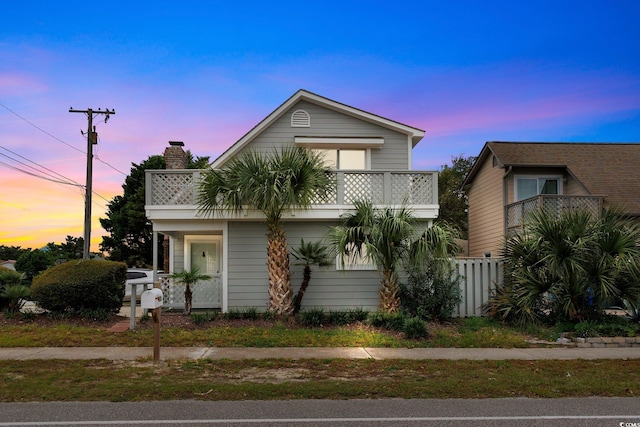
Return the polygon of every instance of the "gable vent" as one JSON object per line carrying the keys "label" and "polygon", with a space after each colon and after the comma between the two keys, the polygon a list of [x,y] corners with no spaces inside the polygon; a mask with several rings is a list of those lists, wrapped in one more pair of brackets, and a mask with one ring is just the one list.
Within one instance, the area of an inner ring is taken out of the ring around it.
{"label": "gable vent", "polygon": [[291,127],[310,127],[310,115],[306,111],[302,110],[297,110],[291,114]]}

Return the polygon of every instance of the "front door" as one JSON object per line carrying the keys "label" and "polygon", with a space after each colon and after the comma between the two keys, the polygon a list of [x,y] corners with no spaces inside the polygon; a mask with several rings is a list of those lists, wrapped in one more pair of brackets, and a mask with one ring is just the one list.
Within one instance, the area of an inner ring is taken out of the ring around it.
{"label": "front door", "polygon": [[222,239],[216,236],[198,237],[184,239],[186,243],[185,269],[189,269],[193,270],[197,268],[200,273],[210,276],[210,279],[200,281],[194,286],[193,293],[193,308],[222,308]]}

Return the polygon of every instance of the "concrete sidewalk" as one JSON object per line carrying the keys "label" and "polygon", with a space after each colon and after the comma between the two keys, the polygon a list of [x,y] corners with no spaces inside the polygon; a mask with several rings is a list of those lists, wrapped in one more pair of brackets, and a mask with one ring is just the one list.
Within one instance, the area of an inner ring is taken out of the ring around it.
{"label": "concrete sidewalk", "polygon": [[[640,359],[640,348],[627,347],[617,348],[580,348],[572,347],[515,349],[471,348],[467,349],[455,348],[365,348],[358,347],[348,348],[327,348],[323,347],[303,348],[248,348],[244,347],[230,348],[202,347],[164,347],[159,350],[161,360],[180,359],[265,359],[269,358],[286,359],[373,359],[377,360],[392,359],[425,360],[445,359],[450,360],[563,360],[582,359],[586,360],[609,359]],[[46,347],[24,348],[0,348],[0,360],[28,360],[51,359],[85,360],[92,359],[125,360],[135,360],[153,357],[153,347]]]}

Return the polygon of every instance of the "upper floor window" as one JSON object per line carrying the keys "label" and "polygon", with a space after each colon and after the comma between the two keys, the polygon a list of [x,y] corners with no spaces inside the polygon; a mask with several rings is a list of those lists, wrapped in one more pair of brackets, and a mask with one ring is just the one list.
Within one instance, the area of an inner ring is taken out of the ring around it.
{"label": "upper floor window", "polygon": [[515,178],[516,185],[515,186],[515,200],[518,201],[542,194],[562,194],[562,177],[557,176],[545,177],[539,177],[523,176]]}
{"label": "upper floor window", "polygon": [[312,149],[312,151],[319,153],[323,156],[325,166],[335,170],[367,170],[367,149]]}

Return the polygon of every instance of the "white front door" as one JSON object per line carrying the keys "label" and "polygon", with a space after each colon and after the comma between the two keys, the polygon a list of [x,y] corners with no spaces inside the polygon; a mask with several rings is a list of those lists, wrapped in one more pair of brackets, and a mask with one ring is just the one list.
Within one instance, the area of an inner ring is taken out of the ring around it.
{"label": "white front door", "polygon": [[222,240],[221,236],[185,236],[185,269],[193,270],[197,268],[200,273],[210,276],[210,279],[199,281],[193,288],[193,308],[222,308]]}

